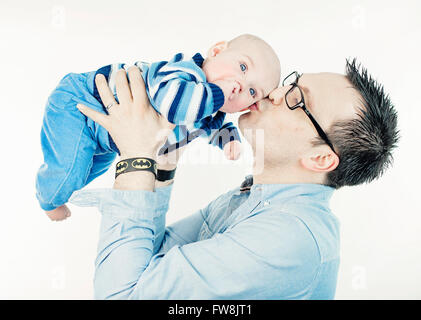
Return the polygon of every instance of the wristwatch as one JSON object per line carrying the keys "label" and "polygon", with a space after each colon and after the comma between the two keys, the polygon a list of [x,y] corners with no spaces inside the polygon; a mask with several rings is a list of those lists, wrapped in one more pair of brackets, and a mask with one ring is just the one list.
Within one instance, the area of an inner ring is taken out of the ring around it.
{"label": "wristwatch", "polygon": [[174,178],[176,170],[176,168],[172,170],[164,170],[158,169],[157,172],[156,178],[157,180],[162,182],[163,181],[171,180]]}

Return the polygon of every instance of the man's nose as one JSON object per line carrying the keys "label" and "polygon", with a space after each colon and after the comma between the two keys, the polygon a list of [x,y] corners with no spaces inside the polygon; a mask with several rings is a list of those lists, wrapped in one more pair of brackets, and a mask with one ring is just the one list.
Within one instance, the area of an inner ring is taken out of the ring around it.
{"label": "man's nose", "polygon": [[269,98],[272,102],[275,105],[279,105],[283,102],[285,95],[287,92],[291,87],[292,86],[285,86],[283,87],[279,87],[275,89],[269,94]]}

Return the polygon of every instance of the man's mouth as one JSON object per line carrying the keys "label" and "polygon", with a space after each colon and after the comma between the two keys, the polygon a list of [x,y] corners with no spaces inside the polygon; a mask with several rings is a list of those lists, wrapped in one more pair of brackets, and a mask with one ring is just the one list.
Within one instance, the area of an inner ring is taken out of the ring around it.
{"label": "man's mouth", "polygon": [[252,104],[249,108],[249,110],[255,111],[259,111],[259,108],[257,103]]}
{"label": "man's mouth", "polygon": [[241,110],[240,111],[240,112],[249,110],[252,111],[259,111],[259,108],[258,103],[255,103],[250,106]]}

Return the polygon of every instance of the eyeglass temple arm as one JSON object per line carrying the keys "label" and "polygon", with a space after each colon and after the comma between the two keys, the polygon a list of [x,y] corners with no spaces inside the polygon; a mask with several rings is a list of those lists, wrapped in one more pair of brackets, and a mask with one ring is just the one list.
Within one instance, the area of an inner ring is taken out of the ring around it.
{"label": "eyeglass temple arm", "polygon": [[336,153],[336,152],[332,144],[325,133],[319,125],[312,115],[304,105],[302,108],[307,115],[310,119],[315,127],[319,135],[328,145],[332,150],[332,151]]}

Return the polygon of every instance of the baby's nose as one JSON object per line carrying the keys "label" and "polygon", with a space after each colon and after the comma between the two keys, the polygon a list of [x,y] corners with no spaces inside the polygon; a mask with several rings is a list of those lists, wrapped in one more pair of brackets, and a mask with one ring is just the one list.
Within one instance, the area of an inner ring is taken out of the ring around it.
{"label": "baby's nose", "polygon": [[242,88],[240,83],[238,81],[234,81],[233,88],[233,93],[237,93],[237,94],[241,92],[241,88]]}

